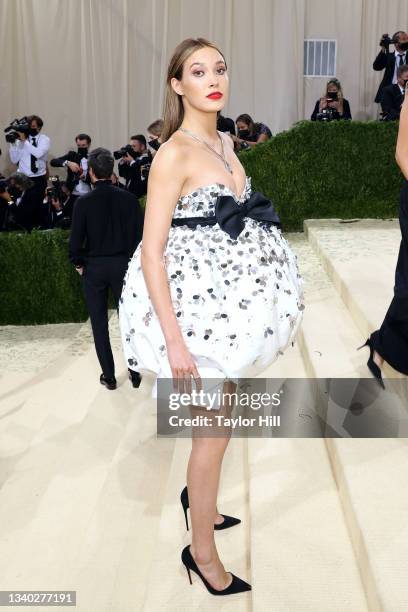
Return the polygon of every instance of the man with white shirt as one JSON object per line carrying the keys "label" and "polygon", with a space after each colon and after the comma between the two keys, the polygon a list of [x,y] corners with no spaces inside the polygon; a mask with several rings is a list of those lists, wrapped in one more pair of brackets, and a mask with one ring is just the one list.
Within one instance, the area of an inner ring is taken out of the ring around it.
{"label": "man with white shirt", "polygon": [[384,34],[380,42],[381,46],[381,50],[373,64],[373,69],[377,71],[381,71],[385,69],[384,75],[376,95],[375,102],[381,103],[383,89],[389,85],[396,84],[398,79],[397,74],[398,67],[404,65],[408,64],[408,34],[403,31],[397,31],[391,39],[396,40],[394,52],[390,52],[388,48],[384,43],[385,38]]}
{"label": "man with white shirt", "polygon": [[400,117],[401,107],[405,97],[405,90],[408,79],[408,65],[403,65],[398,67],[397,72],[397,83],[386,86],[383,90],[381,103],[384,119],[389,120],[398,120]]}
{"label": "man with white shirt", "polygon": [[9,155],[12,163],[17,164],[18,171],[29,177],[33,184],[26,194],[26,204],[25,227],[28,231],[41,224],[41,208],[45,193],[47,182],[47,158],[50,147],[50,138],[44,134],[40,134],[43,124],[42,119],[36,115],[32,115],[27,118],[30,126],[29,134],[22,132],[18,132],[18,138],[14,143],[10,143]]}
{"label": "man with white shirt", "polygon": [[76,136],[75,140],[77,151],[68,151],[68,153],[60,157],[51,159],[50,164],[53,167],[67,167],[67,175],[66,184],[71,193],[70,199],[64,209],[64,213],[71,218],[74,203],[77,198],[90,192],[91,190],[91,183],[88,171],[88,154],[91,143],[91,137],[87,134],[81,133]]}

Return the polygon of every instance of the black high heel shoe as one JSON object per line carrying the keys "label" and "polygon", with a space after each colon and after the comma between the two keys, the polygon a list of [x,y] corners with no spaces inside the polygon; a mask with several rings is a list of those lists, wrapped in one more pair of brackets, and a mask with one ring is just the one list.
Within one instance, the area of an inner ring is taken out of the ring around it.
{"label": "black high heel shoe", "polygon": [[190,584],[192,584],[191,575],[191,570],[195,572],[201,579],[208,591],[210,593],[214,595],[226,595],[239,593],[249,591],[252,589],[250,584],[237,577],[233,573],[229,572],[232,577],[232,581],[229,586],[222,590],[214,589],[205,578],[200,571],[190,551],[190,544],[183,549],[181,557],[182,562],[185,566],[189,577]]}
{"label": "black high heel shoe", "polygon": [[138,388],[140,386],[142,378],[139,372],[134,371],[129,368],[128,369],[128,376],[134,388]]}
{"label": "black high heel shoe", "polygon": [[377,380],[381,387],[385,390],[385,386],[383,381],[382,376],[381,370],[377,364],[375,363],[373,358],[374,350],[373,344],[370,336],[363,345],[362,345],[356,349],[359,350],[367,345],[370,349],[370,356],[367,362],[367,366],[372,374]]}
{"label": "black high heel shoe", "polygon": [[[219,524],[214,524],[214,530],[223,530],[238,524],[242,522],[240,519],[230,516],[221,514],[224,518],[223,522]],[[183,509],[185,517],[187,532],[189,529],[187,514],[187,510],[189,506],[188,490],[186,485],[182,491],[180,495],[180,499]]]}

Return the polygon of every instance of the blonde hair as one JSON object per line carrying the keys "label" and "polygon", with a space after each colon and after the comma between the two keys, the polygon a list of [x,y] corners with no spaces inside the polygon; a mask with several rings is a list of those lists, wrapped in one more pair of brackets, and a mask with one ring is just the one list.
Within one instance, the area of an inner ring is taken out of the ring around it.
{"label": "blonde hair", "polygon": [[222,56],[226,65],[225,58],[217,46],[206,39],[201,38],[189,38],[184,40],[177,46],[169,63],[167,74],[163,116],[163,127],[160,138],[161,143],[165,143],[180,126],[184,117],[184,110],[181,96],[176,93],[171,85],[172,77],[180,81],[183,75],[183,68],[185,63],[189,56],[199,49],[210,47],[218,51]]}
{"label": "blonde hair", "polygon": [[332,78],[327,82],[324,97],[327,97],[328,91],[329,86],[332,85],[336,86],[338,91],[339,111],[340,115],[342,115],[344,111],[344,103],[343,105],[344,98],[342,89],[341,84],[339,80],[335,78]]}

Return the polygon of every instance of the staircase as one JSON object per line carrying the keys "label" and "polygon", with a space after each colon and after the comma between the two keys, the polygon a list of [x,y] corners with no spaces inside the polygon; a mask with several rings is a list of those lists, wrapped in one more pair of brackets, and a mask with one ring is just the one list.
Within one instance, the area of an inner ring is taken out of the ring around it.
{"label": "staircase", "polygon": [[[404,438],[232,438],[224,459],[218,506],[223,513],[239,516],[243,523],[229,530],[216,532],[217,547],[226,568],[252,583],[252,592],[224,598],[211,597],[194,574],[191,587],[179,557],[183,547],[191,541],[191,532],[186,532],[179,494],[184,485],[191,440],[156,438],[156,406],[150,395],[152,381],[145,377],[139,390],[132,389],[126,378],[115,314],[110,321],[116,364],[121,364],[118,391],[110,392],[96,384],[99,370],[90,336],[89,323],[74,327],[49,358],[39,355],[31,366],[11,371],[4,362],[1,384],[0,433],[0,590],[77,590],[77,609],[86,612],[142,612],[210,610],[296,612],[405,612],[408,608],[406,581],[408,566],[407,488],[408,448]],[[355,350],[381,322],[391,299],[400,237],[397,221],[366,220],[347,224],[337,220],[306,220],[304,233],[287,235],[306,282],[306,313],[297,341],[261,377],[288,378],[356,378],[369,376],[366,366],[368,351]],[[395,384],[403,407],[408,406],[406,378],[386,367],[386,384]],[[315,424],[304,397],[294,398],[300,420],[312,431]]]}

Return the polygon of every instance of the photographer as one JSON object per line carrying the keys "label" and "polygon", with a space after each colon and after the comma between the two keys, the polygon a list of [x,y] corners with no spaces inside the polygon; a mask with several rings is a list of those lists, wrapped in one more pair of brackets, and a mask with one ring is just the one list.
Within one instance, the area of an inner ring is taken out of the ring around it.
{"label": "photographer", "polygon": [[66,183],[68,188],[72,194],[71,208],[76,198],[91,191],[91,185],[88,173],[88,153],[91,143],[91,137],[87,134],[81,133],[76,136],[75,141],[77,149],[76,151],[71,150],[66,154],[60,157],[51,159],[50,164],[53,167],[67,167],[67,176]]}
{"label": "photographer", "polygon": [[326,85],[326,90],[322,98],[316,102],[315,107],[311,116],[311,120],[315,121],[350,120],[352,119],[350,107],[348,100],[343,97],[343,93],[341,85],[337,79],[333,78],[328,81]]}
{"label": "photographer", "polygon": [[[380,41],[381,50],[373,63],[373,69],[377,71],[381,71],[385,69],[385,72],[375,98],[375,103],[380,103],[382,98],[382,94],[384,87],[397,83],[397,70],[400,65],[408,64],[407,52],[408,48],[408,34],[403,31],[397,31],[390,40],[388,34],[384,34]],[[392,43],[394,46],[394,51],[390,52],[389,47]]]}
{"label": "photographer", "polygon": [[[10,144],[9,152],[12,163],[17,164],[19,172],[24,174],[29,177],[33,184],[29,191],[26,205],[25,220],[25,227],[29,232],[34,227],[40,224],[41,205],[43,200],[46,186],[47,161],[47,157],[50,146],[50,138],[44,134],[40,134],[43,124],[42,119],[34,114],[18,121],[13,131],[9,129],[13,124],[6,128],[8,132],[6,139]],[[13,142],[10,138],[16,138]]]}
{"label": "photographer", "polygon": [[33,188],[33,181],[24,174],[19,172],[15,172],[7,179],[2,181],[2,186],[0,189],[0,196],[7,207],[3,208],[4,216],[2,229],[9,231],[14,230],[31,230],[31,213],[32,205],[31,196]]}
{"label": "photographer", "polygon": [[383,89],[381,103],[384,120],[399,120],[402,105],[405,97],[406,85],[408,81],[408,65],[403,65],[398,67],[397,72],[397,84],[387,86]]}
{"label": "photographer", "polygon": [[148,137],[148,144],[151,149],[151,154],[152,158],[154,157],[161,144],[160,139],[161,134],[163,127],[163,119],[158,119],[152,123],[147,127]]}
{"label": "photographer", "polygon": [[127,189],[138,198],[146,195],[147,191],[148,174],[149,174],[152,157],[147,148],[146,138],[142,135],[136,135],[131,137],[128,145],[113,153],[115,159],[120,159],[118,166],[119,176],[125,179]]}
{"label": "photographer", "polygon": [[242,114],[237,117],[236,122],[238,132],[238,136],[231,132],[229,135],[234,143],[234,149],[238,151],[240,150],[249,149],[272,138],[272,133],[266,124],[259,122],[255,123],[250,115],[246,114]]}
{"label": "photographer", "polygon": [[[116,389],[115,370],[108,329],[108,289],[111,288],[116,305],[121,295],[122,287],[129,260],[141,239],[143,230],[143,215],[137,200],[127,191],[113,186],[111,182],[114,164],[114,158],[108,150],[99,148],[90,152],[88,160],[90,177],[94,187],[91,192],[77,199],[74,207],[69,245],[69,256],[83,280],[83,289],[92,327],[97,355],[102,369],[100,382],[109,389]],[[141,378],[138,372],[128,371],[134,387],[139,386]]]}
{"label": "photographer", "polygon": [[46,188],[46,192],[43,204],[44,209],[44,220],[43,229],[49,229],[58,228],[67,229],[70,227],[72,214],[71,192],[66,182],[60,182],[58,177],[54,176],[49,178],[51,185]]}

